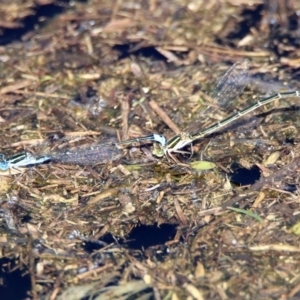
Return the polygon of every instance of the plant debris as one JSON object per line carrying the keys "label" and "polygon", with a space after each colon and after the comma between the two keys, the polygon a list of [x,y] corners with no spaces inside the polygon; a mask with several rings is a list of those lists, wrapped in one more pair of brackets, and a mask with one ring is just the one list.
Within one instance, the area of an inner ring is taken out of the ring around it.
{"label": "plant debris", "polygon": [[[103,140],[118,141],[159,133],[169,139],[182,131],[193,132],[206,128],[257,101],[277,93],[299,89],[300,7],[298,1],[219,0],[207,1],[48,1],[1,2],[0,61],[1,66],[0,103],[1,153],[8,157],[24,151],[36,156],[55,152],[61,159],[28,168],[13,168],[0,172],[1,268],[1,299],[155,299],[291,299],[300,297],[298,267],[300,258],[299,247],[299,130],[300,126],[298,97],[279,99],[260,108],[245,117],[175,153],[176,162],[164,156],[156,158],[158,143],[148,141],[136,142],[118,149],[102,144]],[[242,95],[231,101],[229,106],[218,106],[213,96],[218,90],[217,82],[234,63],[245,60],[249,63],[249,72],[244,74],[248,84]],[[92,152],[84,152],[74,158],[75,149],[94,149],[103,159],[99,161]],[[22,288],[16,289],[16,280],[22,280]],[[15,295],[5,298],[5,290]]]}

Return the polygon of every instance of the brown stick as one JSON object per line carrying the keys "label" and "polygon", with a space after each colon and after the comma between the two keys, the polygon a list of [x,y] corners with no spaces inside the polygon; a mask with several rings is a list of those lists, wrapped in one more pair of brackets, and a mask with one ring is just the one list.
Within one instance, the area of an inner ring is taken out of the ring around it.
{"label": "brown stick", "polygon": [[129,108],[129,98],[128,96],[124,97],[124,95],[121,99],[121,107],[122,125],[122,140],[124,140],[128,139],[128,120],[130,106]]}
{"label": "brown stick", "polygon": [[173,130],[175,134],[179,134],[181,132],[179,128],[177,126],[169,117],[165,112],[158,104],[155,100],[151,100],[149,103],[149,104],[151,107],[160,117],[166,124],[169,128]]}

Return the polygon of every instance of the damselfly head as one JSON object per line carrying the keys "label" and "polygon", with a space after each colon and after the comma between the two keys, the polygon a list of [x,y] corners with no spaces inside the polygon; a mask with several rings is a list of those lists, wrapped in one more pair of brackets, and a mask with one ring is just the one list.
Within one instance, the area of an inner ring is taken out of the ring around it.
{"label": "damselfly head", "polygon": [[161,144],[163,147],[166,146],[167,142],[167,140],[165,136],[160,134],[153,134],[153,140]]}

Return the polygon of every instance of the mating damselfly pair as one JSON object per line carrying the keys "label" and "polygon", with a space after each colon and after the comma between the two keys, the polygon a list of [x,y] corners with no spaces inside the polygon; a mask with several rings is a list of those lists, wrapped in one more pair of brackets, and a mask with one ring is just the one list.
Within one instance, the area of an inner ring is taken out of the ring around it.
{"label": "mating damselfly pair", "polygon": [[[173,154],[178,153],[185,153],[184,148],[195,141],[211,134],[219,130],[260,107],[276,100],[289,97],[300,97],[300,90],[278,93],[260,100],[220,121],[200,131],[194,133],[182,132],[167,140],[163,134],[153,134],[124,141],[104,144],[100,144],[94,147],[89,147],[67,151],[42,155],[36,157],[26,152],[21,153],[14,156],[7,160],[4,155],[0,153],[0,170],[6,170],[13,167],[22,167],[39,164],[50,161],[68,163],[72,163],[85,165],[97,164],[97,160],[110,159],[119,155],[119,146],[137,142],[148,141],[159,143],[159,149],[156,148],[153,152],[154,156],[161,157],[166,156],[167,160],[171,159],[176,162],[177,160]],[[241,95],[247,85],[249,64],[248,60],[242,60],[234,64],[225,74],[218,83],[213,94],[213,98],[218,105],[224,106]]]}

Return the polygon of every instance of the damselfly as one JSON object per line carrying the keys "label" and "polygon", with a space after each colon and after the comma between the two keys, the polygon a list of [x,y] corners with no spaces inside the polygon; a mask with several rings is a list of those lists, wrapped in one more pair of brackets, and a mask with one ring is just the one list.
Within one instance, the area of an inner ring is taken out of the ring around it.
{"label": "damselfly", "polygon": [[54,162],[75,164],[84,165],[93,165],[106,163],[117,159],[121,157],[122,150],[122,146],[125,145],[137,142],[148,141],[154,141],[159,142],[162,146],[166,146],[166,139],[164,136],[157,134],[153,134],[144,137],[131,139],[120,142],[106,142],[80,147],[76,147],[72,149],[50,152],[36,157],[27,152],[18,153],[7,160],[5,155],[0,153],[0,170],[5,171],[11,168],[25,167],[40,164],[47,162]]}
{"label": "damselfly", "polygon": [[[161,145],[161,149],[157,149],[152,153],[159,157],[166,155],[166,157],[177,161],[171,153],[186,153],[182,149],[197,140],[215,132],[262,106],[279,99],[290,97],[300,97],[300,91],[290,91],[275,94],[258,101],[242,110],[241,110],[218,122],[217,122],[205,129],[195,133],[182,132],[168,140],[165,145]],[[214,98],[220,105],[227,104],[230,99],[231,100],[239,96],[243,91],[247,83],[248,69],[248,61],[241,61],[233,65],[220,80],[215,90]],[[154,141],[158,142],[160,141],[156,140]]]}

